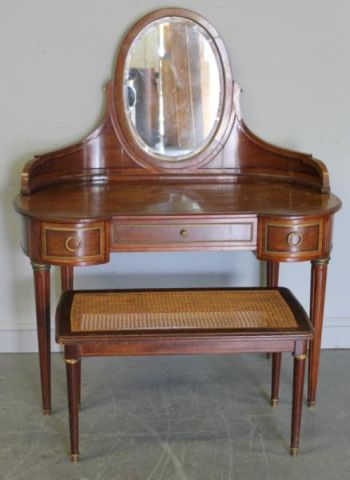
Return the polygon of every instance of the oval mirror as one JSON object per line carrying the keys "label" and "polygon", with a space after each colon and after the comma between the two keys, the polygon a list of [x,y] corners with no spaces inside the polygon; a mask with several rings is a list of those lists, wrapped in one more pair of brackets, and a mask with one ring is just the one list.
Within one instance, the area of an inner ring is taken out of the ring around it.
{"label": "oval mirror", "polygon": [[148,14],[137,22],[130,30],[122,43],[118,56],[115,73],[113,94],[116,117],[115,127],[128,156],[141,166],[167,170],[177,170],[203,166],[218,155],[225,143],[234,120],[232,74],[228,55],[219,34],[206,19],[194,12],[181,8],[166,8]]}
{"label": "oval mirror", "polygon": [[223,74],[218,52],[208,33],[202,27],[191,20],[180,17],[165,17],[151,23],[139,33],[132,43],[125,62],[124,75],[124,106],[129,124],[137,142],[150,154],[158,158],[175,161],[190,157],[205,147],[215,133],[221,116],[223,97]]}

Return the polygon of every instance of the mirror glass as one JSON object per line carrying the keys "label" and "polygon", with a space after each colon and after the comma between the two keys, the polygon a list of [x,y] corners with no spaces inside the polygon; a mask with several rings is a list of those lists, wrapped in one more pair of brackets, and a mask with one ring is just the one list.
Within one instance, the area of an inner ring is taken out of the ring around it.
{"label": "mirror glass", "polygon": [[193,21],[182,17],[165,17],[151,23],[141,31],[132,43],[126,58],[123,79],[124,106],[129,125],[136,140],[143,150],[159,159],[176,161],[190,157],[202,150],[214,136],[220,120],[223,106],[223,73],[218,51],[213,39],[204,28]]}

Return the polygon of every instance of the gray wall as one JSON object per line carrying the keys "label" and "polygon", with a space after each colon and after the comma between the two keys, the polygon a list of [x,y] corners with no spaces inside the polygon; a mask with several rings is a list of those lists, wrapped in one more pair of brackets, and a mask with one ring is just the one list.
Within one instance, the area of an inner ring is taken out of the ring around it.
{"label": "gray wall", "polygon": [[[0,87],[1,94],[0,113],[1,208],[0,263],[2,268],[1,285],[0,350],[28,351],[36,348],[32,283],[29,262],[19,250],[19,223],[10,203],[18,191],[22,166],[33,154],[45,152],[80,140],[95,127],[102,111],[103,99],[102,86],[111,78],[118,44],[127,30],[139,17],[153,9],[169,5],[160,1],[64,0],[33,0],[29,2],[17,0],[1,0],[0,34],[1,64]],[[324,346],[350,346],[350,314],[347,276],[349,257],[346,253],[348,238],[349,161],[350,139],[348,134],[350,97],[349,34],[348,21],[350,10],[347,1],[275,0],[212,0],[179,2],[174,0],[170,5],[192,9],[208,18],[221,33],[230,55],[235,77],[243,89],[242,102],[243,115],[249,127],[266,140],[290,148],[312,153],[326,163],[329,168],[332,190],[344,200],[344,207],[336,217],[333,255],[330,265],[324,340]],[[81,269],[77,283],[79,287],[98,285],[105,287],[215,285],[259,284],[262,272],[253,255],[248,253],[189,254],[116,254],[108,267]],[[308,309],[309,266],[305,264],[282,265],[281,283],[290,286]],[[55,302],[58,294],[57,272],[53,271],[53,298]]]}

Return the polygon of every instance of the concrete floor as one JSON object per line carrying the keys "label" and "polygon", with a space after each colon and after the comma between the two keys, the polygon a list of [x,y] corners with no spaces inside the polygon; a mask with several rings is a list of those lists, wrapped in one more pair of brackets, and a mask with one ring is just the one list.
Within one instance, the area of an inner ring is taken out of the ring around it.
{"label": "concrete floor", "polygon": [[81,412],[81,461],[77,464],[71,464],[68,455],[68,428],[64,363],[60,354],[53,354],[53,414],[49,417],[41,416],[37,360],[36,354],[0,354],[0,480],[53,480],[57,479],[102,480],[220,480],[224,479],[265,480],[348,480],[350,475],[350,351],[323,351],[318,404],[315,409],[304,408],[300,456],[293,458],[289,454],[292,366],[291,356],[285,354],[280,405],[274,411],[268,404],[270,371],[270,362],[260,355],[178,357],[99,358],[83,360],[83,402]]}

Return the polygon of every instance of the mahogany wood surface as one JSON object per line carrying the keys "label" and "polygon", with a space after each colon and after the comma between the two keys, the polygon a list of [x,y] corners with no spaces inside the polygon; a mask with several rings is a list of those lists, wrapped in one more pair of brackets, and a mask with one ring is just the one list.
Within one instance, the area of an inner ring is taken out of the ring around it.
{"label": "mahogany wood surface", "polygon": [[[309,371],[309,400],[313,402],[316,394],[325,284],[324,268],[316,266],[318,261],[329,259],[332,243],[333,216],[341,207],[341,201],[330,192],[328,172],[324,164],[310,155],[289,150],[269,144],[252,133],[243,121],[239,103],[240,87],[233,79],[228,55],[219,34],[206,19],[185,9],[163,9],[146,15],[129,32],[122,43],[117,61],[114,81],[109,82],[106,89],[106,109],[100,126],[85,139],[71,146],[36,157],[24,166],[20,193],[14,201],[15,208],[22,218],[22,249],[32,262],[41,265],[57,265],[62,267],[62,290],[72,287],[72,267],[77,266],[102,264],[109,261],[111,252],[126,251],[175,251],[252,250],[259,260],[271,262],[315,261],[313,271],[311,316],[316,330],[316,340],[312,347]],[[200,25],[208,34],[219,53],[224,79],[223,105],[217,130],[206,148],[188,159],[169,162],[157,159],[140,149],[131,132],[123,109],[122,84],[124,65],[132,40],[152,20],[172,15],[184,17]],[[36,279],[36,301],[43,394],[45,411],[50,409],[49,345],[46,340],[50,301],[48,273],[35,273],[35,279],[45,277],[44,281]],[[272,272],[270,285],[275,285]]]}
{"label": "mahogany wood surface", "polygon": [[196,183],[189,184],[180,182],[163,183],[161,176],[158,181],[131,183],[110,183],[102,184],[87,183],[57,185],[42,189],[30,195],[19,195],[15,200],[15,207],[19,213],[30,217],[56,221],[67,220],[78,221],[98,219],[110,219],[115,216],[181,216],[250,214],[304,217],[330,215],[336,212],[340,207],[340,200],[334,194],[322,194],[298,185],[291,185],[280,182],[258,182],[257,177],[254,181],[230,184]]}

